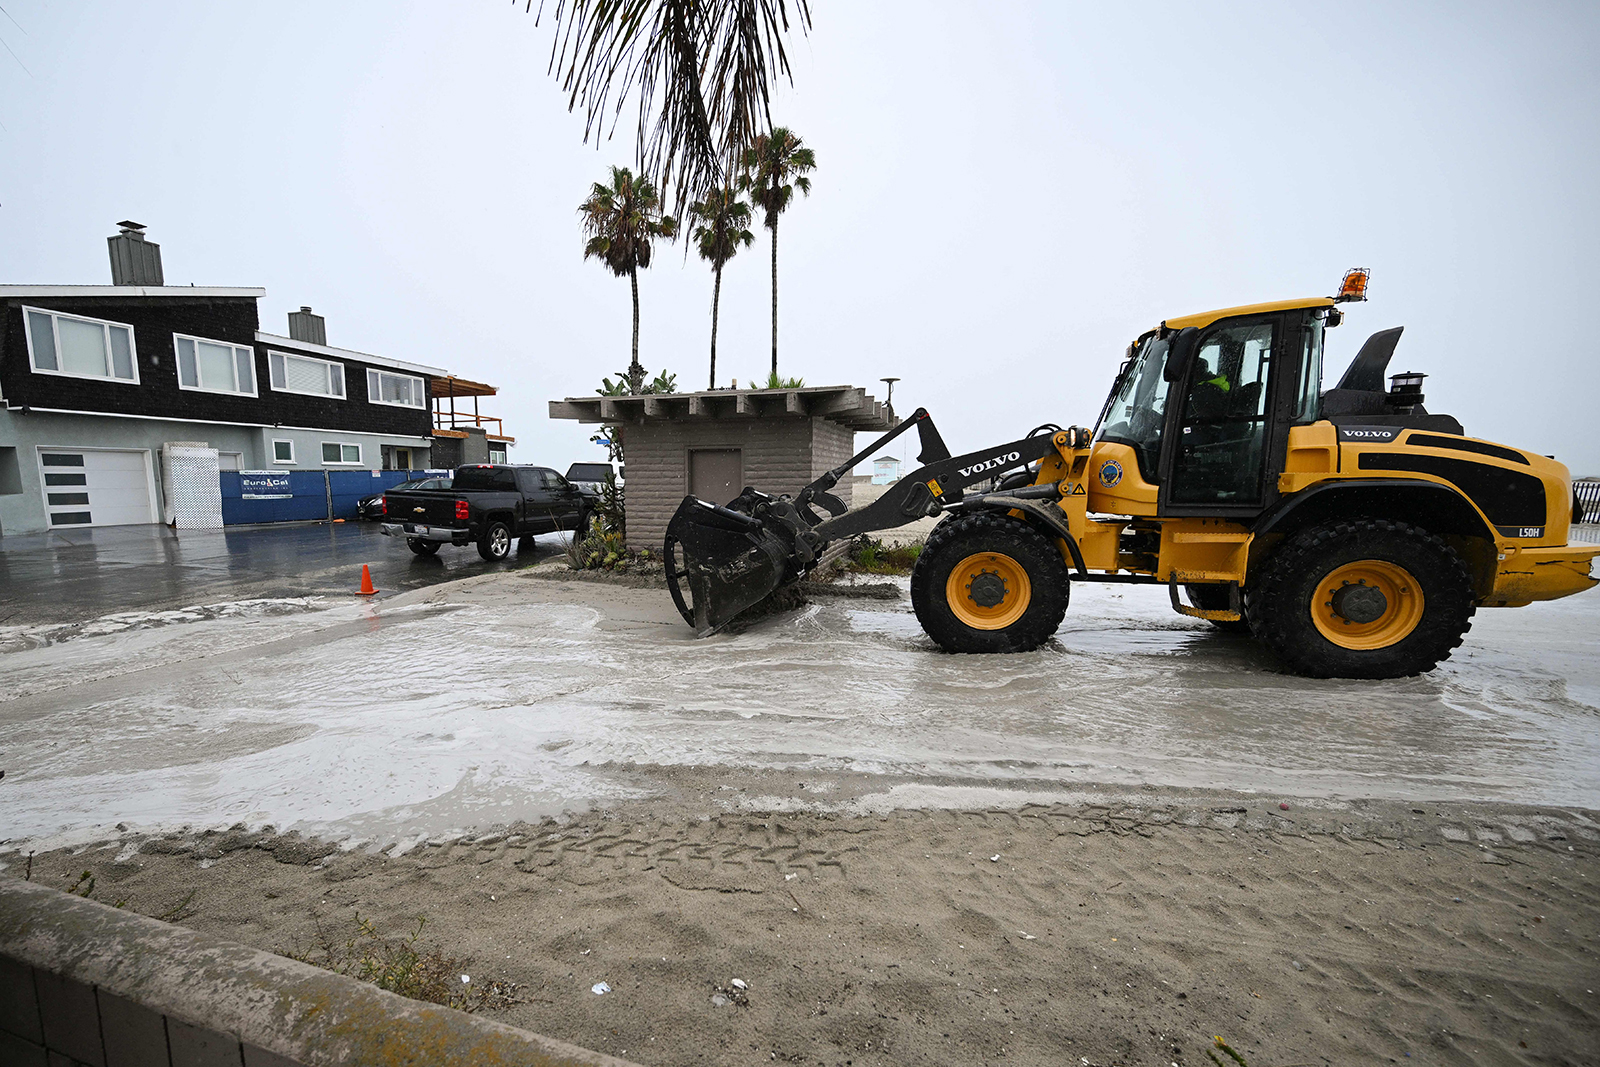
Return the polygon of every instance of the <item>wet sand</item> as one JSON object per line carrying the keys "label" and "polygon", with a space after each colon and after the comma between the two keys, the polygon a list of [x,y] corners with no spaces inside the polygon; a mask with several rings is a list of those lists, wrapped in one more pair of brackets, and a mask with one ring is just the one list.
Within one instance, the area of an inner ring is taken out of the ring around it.
{"label": "wet sand", "polygon": [[[902,810],[875,817],[736,811],[742,797],[805,791],[795,779],[679,770],[673,798],[473,836],[450,836],[384,853],[244,830],[117,839],[33,857],[33,879],[65,888],[92,870],[98,897],[280,952],[352,936],[357,913],[397,937],[426,915],[425,939],[464,959],[470,976],[520,982],[525,1001],[492,1017],[646,1064],[981,1064],[1203,1065],[1211,1035],[1221,1035],[1256,1067],[1292,1064],[1592,1064],[1600,1054],[1600,888],[1595,881],[1600,825],[1584,813],[1474,805],[1291,803],[1288,812],[1257,797],[1143,791],[1133,796],[1091,790],[1077,803],[973,811]],[[713,1004],[740,978],[746,1003]]]}

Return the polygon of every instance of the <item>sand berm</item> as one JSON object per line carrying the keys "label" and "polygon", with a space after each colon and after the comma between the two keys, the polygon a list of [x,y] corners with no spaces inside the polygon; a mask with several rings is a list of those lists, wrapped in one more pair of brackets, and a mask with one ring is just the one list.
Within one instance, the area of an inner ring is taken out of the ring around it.
{"label": "sand berm", "polygon": [[[463,960],[474,978],[517,981],[522,1001],[495,1018],[646,1064],[983,1064],[1198,1065],[1217,1034],[1259,1067],[1299,1064],[1593,1064],[1600,1061],[1595,864],[1600,828],[1591,812],[1494,806],[1312,801],[1282,809],[1255,796],[1108,788],[1048,806],[870,812],[741,810],[740,798],[806,794],[795,774],[652,767],[651,782],[672,781],[672,795],[655,801],[400,848],[323,842],[264,829],[133,835],[33,856],[32,880],[67,889],[92,871],[95,897],[273,951],[300,951],[353,934],[356,914],[401,937],[426,915],[424,940]],[[737,977],[748,987],[729,1004],[712,1003]],[[20,861],[0,876],[23,877]]]}

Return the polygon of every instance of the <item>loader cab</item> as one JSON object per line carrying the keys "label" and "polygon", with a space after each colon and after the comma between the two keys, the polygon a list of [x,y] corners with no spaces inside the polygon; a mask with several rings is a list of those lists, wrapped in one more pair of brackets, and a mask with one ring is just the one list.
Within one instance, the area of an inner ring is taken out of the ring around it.
{"label": "loader cab", "polygon": [[1273,504],[1290,427],[1318,420],[1323,334],[1330,318],[1331,299],[1238,308],[1171,320],[1137,340],[1109,398],[1096,440],[1127,445],[1136,455],[1140,479],[1156,489],[1157,516],[1251,517]]}

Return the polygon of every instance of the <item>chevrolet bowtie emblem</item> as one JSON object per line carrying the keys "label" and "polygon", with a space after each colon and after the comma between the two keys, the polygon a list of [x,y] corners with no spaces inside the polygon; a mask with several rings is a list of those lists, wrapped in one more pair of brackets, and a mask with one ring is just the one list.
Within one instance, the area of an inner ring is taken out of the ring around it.
{"label": "chevrolet bowtie emblem", "polygon": [[413,509],[414,513],[425,513],[425,507],[416,507]]}

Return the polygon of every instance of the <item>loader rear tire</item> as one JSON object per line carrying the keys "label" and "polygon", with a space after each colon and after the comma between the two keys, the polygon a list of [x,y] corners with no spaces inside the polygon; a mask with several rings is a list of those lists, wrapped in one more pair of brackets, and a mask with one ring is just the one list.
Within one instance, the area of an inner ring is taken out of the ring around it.
{"label": "loader rear tire", "polygon": [[1286,540],[1265,562],[1246,588],[1246,614],[1254,634],[1296,672],[1309,677],[1383,679],[1412,676],[1431,670],[1461,644],[1475,610],[1475,593],[1470,572],[1460,556],[1441,538],[1409,523],[1377,519],[1354,519],[1313,526]]}
{"label": "loader rear tire", "polygon": [[960,653],[1009,653],[1035,650],[1057,631],[1068,604],[1070,589],[1069,573],[1057,544],[1030,525],[1002,514],[976,513],[948,518],[937,526],[917,560],[910,579],[913,609],[925,631],[946,651]]}

